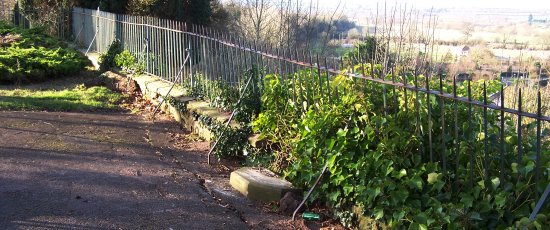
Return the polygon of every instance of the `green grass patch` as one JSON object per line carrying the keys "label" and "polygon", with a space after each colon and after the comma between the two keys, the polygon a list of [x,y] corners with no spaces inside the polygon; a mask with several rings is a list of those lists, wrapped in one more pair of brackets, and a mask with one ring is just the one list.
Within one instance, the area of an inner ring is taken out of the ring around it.
{"label": "green grass patch", "polygon": [[52,111],[75,111],[79,112],[90,111],[98,111],[109,110],[118,108],[117,103],[121,101],[124,96],[112,91],[105,87],[101,86],[97,86],[86,88],[81,85],[73,89],[55,90],[36,90],[22,89],[4,90],[0,89],[0,110],[24,110],[39,111],[43,110]]}

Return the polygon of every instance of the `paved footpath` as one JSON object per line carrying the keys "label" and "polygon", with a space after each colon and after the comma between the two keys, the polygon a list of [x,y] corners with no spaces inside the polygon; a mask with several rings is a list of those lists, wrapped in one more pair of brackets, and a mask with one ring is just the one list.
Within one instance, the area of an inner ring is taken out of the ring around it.
{"label": "paved footpath", "polygon": [[204,185],[204,180],[197,176],[193,167],[205,167],[198,163],[202,159],[196,156],[188,158],[184,163],[174,164],[174,154],[183,155],[188,154],[167,145],[173,145],[168,126],[161,121],[154,124],[138,115],[123,113],[86,114],[81,113],[19,112],[0,112],[0,229],[248,229],[247,225],[239,214],[226,207],[210,195]]}

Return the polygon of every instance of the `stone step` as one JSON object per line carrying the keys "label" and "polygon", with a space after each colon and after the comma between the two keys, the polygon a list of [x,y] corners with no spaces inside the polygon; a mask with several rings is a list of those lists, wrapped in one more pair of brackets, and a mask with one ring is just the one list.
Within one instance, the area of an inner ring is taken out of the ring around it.
{"label": "stone step", "polygon": [[291,183],[285,180],[275,177],[275,175],[269,175],[265,172],[254,168],[244,167],[232,172],[230,176],[230,185],[246,197],[252,200],[267,202],[278,201],[288,192],[301,192],[301,190],[293,187]]}

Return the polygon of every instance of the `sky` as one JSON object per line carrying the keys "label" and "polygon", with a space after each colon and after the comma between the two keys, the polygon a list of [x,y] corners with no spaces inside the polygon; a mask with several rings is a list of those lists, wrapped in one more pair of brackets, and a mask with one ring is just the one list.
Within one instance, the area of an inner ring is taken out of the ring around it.
{"label": "sky", "polygon": [[[348,8],[352,5],[371,6],[375,6],[378,1],[380,5],[386,2],[390,5],[394,3],[407,3],[407,5],[412,5],[416,8],[432,8],[430,7],[439,8],[508,8],[521,10],[536,9],[550,9],[550,0],[390,0],[386,1],[366,0],[341,0]],[[335,6],[339,0],[319,0],[320,4],[326,7]]]}

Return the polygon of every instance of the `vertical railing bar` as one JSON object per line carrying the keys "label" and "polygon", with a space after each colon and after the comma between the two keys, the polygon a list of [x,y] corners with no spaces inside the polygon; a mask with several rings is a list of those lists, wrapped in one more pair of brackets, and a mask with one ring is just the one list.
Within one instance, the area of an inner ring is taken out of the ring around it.
{"label": "vertical railing bar", "polygon": [[197,42],[197,49],[200,50],[197,54],[198,54],[196,65],[197,65],[197,86],[201,92],[201,96],[204,97],[203,100],[209,100],[209,95],[207,79],[206,72],[207,58],[208,58],[206,45],[207,39],[204,38],[205,33],[205,29],[203,25],[196,25],[198,37]]}
{"label": "vertical railing bar", "polygon": [[[458,118],[458,101],[454,100],[453,102],[454,116],[454,130],[455,150],[455,175],[458,175],[459,171],[460,163],[460,141],[459,137]],[[457,93],[456,76],[453,76],[453,96],[456,100],[457,97]],[[455,178],[455,182],[458,182],[458,179]]]}
{"label": "vertical railing bar", "polygon": [[[399,104],[396,91],[396,86],[392,86],[393,97],[394,101],[395,110],[394,112],[396,116],[399,110]],[[396,82],[395,71],[395,67],[392,66],[390,69],[391,73],[392,81],[392,83],[394,83]],[[389,44],[388,45],[389,47]]]}
{"label": "vertical railing bar", "polygon": [[176,68],[180,68],[182,71],[182,76],[177,84],[183,85],[182,80],[186,78],[185,66],[184,68],[182,65],[182,54],[184,53],[184,49],[182,46],[182,33],[178,31],[181,31],[181,21],[179,21],[175,20],[174,23],[175,29],[179,32],[175,32],[175,48],[176,60],[175,64]]}
{"label": "vertical railing bar", "polygon": [[[215,92],[213,91],[215,87],[214,84],[215,79],[221,75],[212,75],[208,74],[211,68],[210,64],[216,56],[220,57],[220,52],[223,56],[223,51],[219,52],[213,51],[211,46],[213,42],[215,43],[217,42],[210,38],[216,35],[212,35],[217,32],[216,31],[206,27],[202,25],[203,29],[203,34],[208,37],[203,40],[203,45],[205,48],[205,52],[203,57],[204,63],[204,74],[205,84],[207,91],[207,93],[209,100],[212,100]],[[225,74],[223,71],[222,75],[225,79]],[[223,58],[219,61],[222,62]],[[218,39],[222,39],[219,36]],[[223,67],[223,63],[222,64]]]}
{"label": "vertical railing bar", "polygon": [[[220,74],[216,72],[215,63],[219,62],[220,57],[222,54],[220,53],[220,49],[217,48],[219,43],[211,39],[208,43],[209,49],[212,54],[207,56],[209,56],[208,61],[209,70],[210,74],[209,78],[213,80],[213,84],[227,84],[227,78],[225,75],[221,76]],[[210,36],[214,36],[212,35],[216,33],[211,28],[208,32]],[[211,92],[214,93],[216,92]]]}
{"label": "vertical railing bar", "polygon": [[175,74],[173,74],[173,70],[171,65],[172,61],[172,56],[171,39],[171,33],[169,29],[170,27],[170,20],[166,19],[163,19],[163,27],[164,29],[162,30],[164,37],[164,54],[166,57],[165,61],[166,75],[170,77],[170,82],[174,82],[176,80],[175,78]]}
{"label": "vertical railing bar", "polygon": [[[441,156],[443,173],[447,174],[447,158],[446,160],[447,151],[445,139],[445,103],[443,97],[440,97],[440,106],[441,126],[441,132],[440,136],[441,140]],[[439,76],[439,90],[441,95],[443,95],[443,79],[441,73]]]}
{"label": "vertical railing bar", "polygon": [[329,66],[328,65],[328,61],[326,57],[324,59],[325,72],[327,81],[327,93],[329,104],[332,100],[331,93],[331,89],[330,80],[331,82],[330,76],[330,72],[328,70]]}
{"label": "vertical railing bar", "polygon": [[[224,65],[224,72],[223,72],[225,80],[226,79],[231,79],[232,69],[230,65],[231,61],[231,52],[232,52],[231,48],[224,44],[221,44],[222,48],[222,57]],[[224,34],[221,35],[223,35],[222,38],[223,41],[228,42],[229,40],[228,36]]]}
{"label": "vertical railing bar", "polygon": [[[365,65],[365,57],[361,54],[361,50],[359,46],[357,47],[358,57],[358,61],[360,62],[361,68],[361,74],[363,78],[367,77],[366,76]],[[363,82],[363,90],[366,94],[367,93],[366,89],[366,85],[367,81],[366,79],[363,79],[362,84]]]}
{"label": "vertical railing bar", "polygon": [[159,58],[158,49],[158,37],[156,25],[155,21],[153,17],[149,17],[149,22],[151,26],[151,39],[150,37],[151,52],[153,57],[152,60],[152,73],[157,76],[160,76]]}
{"label": "vertical railing bar", "polygon": [[149,26],[150,22],[149,17],[145,17],[146,22],[148,26],[146,26],[146,35],[147,43],[146,54],[146,58],[147,62],[146,67],[148,73],[152,73],[153,72],[151,66],[152,68],[153,63],[151,62],[151,58],[150,54],[152,49],[151,48],[151,27]]}
{"label": "vertical railing bar", "polygon": [[429,81],[430,81],[430,75],[426,75],[426,88],[428,92],[426,93],[427,101],[427,118],[428,126],[427,130],[428,134],[428,145],[429,156],[430,162],[434,162],[433,154],[432,131],[432,112],[431,97]]}
{"label": "vertical railing bar", "polygon": [[210,83],[210,78],[207,74],[209,68],[208,63],[210,58],[210,54],[208,48],[208,44],[211,39],[208,39],[204,36],[208,36],[206,27],[202,25],[199,25],[199,31],[200,35],[202,35],[200,39],[200,46],[202,51],[202,55],[200,58],[200,63],[199,65],[201,69],[200,71],[201,77],[200,76],[201,81],[202,89],[205,100],[210,101],[211,92],[210,89],[211,88]]}
{"label": "vertical railing bar", "polygon": [[485,106],[483,108],[483,127],[484,137],[483,141],[484,149],[484,160],[483,164],[484,170],[484,179],[486,187],[491,191],[492,187],[489,181],[489,160],[488,139],[488,129],[487,106],[486,108],[487,102],[487,90],[486,83],[484,80],[483,85],[483,102]]}
{"label": "vertical railing bar", "polygon": [[505,102],[505,97],[504,84],[501,84],[500,99],[500,108],[501,106],[500,115],[500,157],[499,162],[500,174],[500,182],[502,183],[506,182],[504,180],[504,170],[505,170],[504,166],[505,158],[504,160],[505,144],[504,146],[505,138],[504,140],[505,134],[504,126],[505,124],[504,122],[505,118],[504,114]]}
{"label": "vertical railing bar", "polygon": [[191,40],[193,52],[193,79],[191,87],[194,91],[196,97],[201,97],[200,92],[201,88],[200,83],[201,85],[201,78],[200,73],[201,69],[200,64],[201,66],[201,58],[200,58],[202,50],[201,51],[200,42],[199,29],[197,25],[193,24],[190,24],[193,35],[191,36]]}
{"label": "vertical railing bar", "polygon": [[[252,60],[251,57],[252,44],[251,41],[247,40],[244,40],[245,51],[244,52],[244,59],[246,64],[245,65],[246,67],[245,70],[247,74],[250,69],[252,64],[251,61]],[[237,83],[242,77],[243,76],[239,76],[239,80],[238,78]],[[238,83],[237,86],[238,88]]]}
{"label": "vertical railing bar", "polygon": [[274,60],[277,62],[279,74],[281,78],[281,81],[284,82],[285,80],[284,72],[283,71],[282,62],[280,56],[281,58],[281,53],[279,48],[277,46],[276,48],[276,54],[277,58]]}
{"label": "vertical railing bar", "polygon": [[316,55],[316,62],[317,72],[319,80],[319,98],[323,98],[323,84],[321,70],[319,55],[317,53]]}
{"label": "vertical railing bar", "polygon": [[[403,87],[403,94],[405,101],[405,114],[409,114],[409,99],[407,93],[407,88],[405,87]],[[407,86],[408,84],[407,73],[403,74],[403,85]]]}
{"label": "vertical railing bar", "polygon": [[[232,47],[225,44],[222,45],[225,47],[224,57],[226,66],[227,66],[226,78],[228,79],[232,79],[234,68],[232,60]],[[224,36],[223,40],[228,43],[233,44],[233,43],[231,40],[231,35],[229,34],[224,34]]]}
{"label": "vertical railing bar", "polygon": [[246,50],[245,52],[246,45],[244,39],[241,38],[240,42],[241,46],[241,50],[239,51],[241,58],[242,68],[241,72],[242,71],[237,77],[237,79],[235,79],[236,82],[238,78],[240,78],[241,75],[246,74],[247,68],[248,68],[246,62]]}
{"label": "vertical railing bar", "polygon": [[[173,34],[173,50],[174,60],[173,65],[175,69],[175,74],[178,74],[179,71],[182,70],[180,65],[181,59],[180,61],[181,55],[180,57],[181,53],[180,51],[181,49],[179,40],[180,34],[178,31],[180,27],[179,26],[179,21],[175,20],[172,20]],[[185,77],[184,72],[181,72],[182,76],[180,77],[180,81]],[[176,84],[180,84],[179,82],[175,82]]]}
{"label": "vertical railing bar", "polygon": [[[303,75],[297,65],[293,70],[293,73],[296,78],[298,78],[298,84],[300,96],[300,105],[302,105],[304,100],[304,96],[303,89],[305,83],[303,81]],[[291,54],[290,58],[291,60],[298,60],[298,52],[295,48],[294,50],[294,59],[293,59],[292,54],[292,52],[290,52]],[[305,87],[307,88],[307,84]],[[294,64],[293,66],[295,66]],[[303,109],[303,106],[302,107]]]}
{"label": "vertical railing bar", "polygon": [[[315,75],[315,71],[314,68],[309,68],[308,67],[309,71],[308,81],[310,81],[311,88],[308,91],[308,104],[312,104],[315,97],[315,93],[316,91],[314,83],[315,83],[316,79],[314,76]],[[307,57],[310,64],[313,64],[313,59],[311,51],[308,53],[308,57]]]}
{"label": "vertical railing bar", "polygon": [[213,86],[212,81],[213,76],[208,73],[211,67],[209,62],[211,53],[210,51],[210,47],[209,45],[211,40],[212,39],[206,38],[212,35],[209,35],[208,30],[205,26],[201,25],[202,29],[202,33],[205,37],[202,41],[202,46],[204,49],[202,60],[203,66],[203,74],[205,91],[206,97],[207,97],[209,101],[212,95],[212,91],[211,91]]}
{"label": "vertical railing bar", "polygon": [[176,74],[174,70],[174,58],[175,60],[174,53],[174,32],[172,31],[173,27],[172,24],[172,20],[166,20],[166,26],[170,29],[166,31],[168,43],[168,66],[169,70],[168,72],[172,78],[171,82],[176,83]]}
{"label": "vertical railing bar", "polygon": [[[272,74],[274,73],[273,64],[273,59],[270,57],[264,57],[265,59],[265,66],[266,68],[264,73],[262,77],[262,79],[268,74]],[[265,52],[272,55],[274,54],[273,50],[273,46],[271,44],[265,43]]]}
{"label": "vertical railing bar", "polygon": [[[541,103],[541,94],[540,90],[538,90],[537,95],[537,115],[536,122],[537,126],[536,135],[536,143],[535,174],[535,184],[536,186],[539,182],[541,162],[541,120],[542,114]],[[539,193],[538,190],[535,186],[535,193],[538,197]]]}
{"label": "vertical railing bar", "polygon": [[165,68],[164,64],[165,62],[164,47],[164,43],[162,37],[163,34],[161,28],[160,30],[161,24],[160,18],[154,18],[154,22],[156,27],[156,38],[155,38],[157,46],[157,52],[156,50],[157,60],[158,76],[165,80],[170,80],[165,78]]}
{"label": "vertical railing bar", "polygon": [[204,74],[205,79],[208,79],[207,84],[210,85],[208,95],[210,95],[209,97],[214,93],[213,90],[214,84],[218,83],[220,76],[216,71],[215,63],[218,63],[219,56],[220,54],[218,49],[216,49],[218,43],[213,39],[215,31],[210,28],[206,28],[204,31],[204,35],[213,38],[211,39],[207,39],[202,42],[204,42],[203,46],[206,46],[206,51],[208,54],[203,57],[205,68]]}
{"label": "vertical railing bar", "polygon": [[286,62],[286,59],[288,59],[290,58],[287,58],[286,51],[287,50],[283,49],[283,54],[282,54],[284,59],[285,59],[283,62],[285,66],[285,75],[288,75],[289,79],[291,76],[292,80],[292,85],[293,90],[292,88],[293,95],[293,101],[297,103],[296,85],[295,76],[295,75],[290,72],[292,71],[288,66],[289,64],[287,60]]}
{"label": "vertical railing bar", "polygon": [[192,95],[191,87],[190,86],[191,78],[191,74],[190,65],[192,61],[193,58],[192,53],[192,49],[190,41],[189,29],[187,23],[185,22],[180,22],[182,34],[181,33],[182,51],[183,51],[182,60],[184,60],[188,55],[188,61],[186,62],[181,62],[184,67],[185,78],[183,80],[182,78],[182,83],[186,88],[188,90],[187,94]]}
{"label": "vertical railing bar", "polygon": [[201,34],[199,41],[199,46],[201,50],[201,55],[198,63],[200,70],[200,77],[199,77],[201,84],[201,89],[204,97],[205,96],[207,100],[209,96],[208,85],[207,77],[205,76],[206,68],[207,68],[205,60],[206,60],[208,55],[207,52],[206,45],[207,39],[204,37],[205,33],[205,29],[203,25],[198,25],[198,32],[200,36]]}
{"label": "vertical railing bar", "polygon": [[253,92],[256,93],[260,93],[262,92],[262,88],[258,85],[258,82],[262,82],[262,80],[266,73],[268,68],[266,67],[268,60],[267,58],[264,59],[263,53],[268,52],[267,49],[267,43],[264,43],[260,45],[257,56],[258,56],[258,65],[256,74],[255,78],[253,82]]}
{"label": "vertical railing bar", "polygon": [[[416,129],[417,137],[421,138],[422,136],[421,133],[422,128],[421,128],[420,109],[419,97],[420,95],[418,88],[418,76],[415,72],[414,79],[414,85],[415,91],[414,89],[415,97],[414,103],[416,119],[415,125],[416,123]],[[423,157],[424,152],[424,148],[422,145],[420,148],[420,155],[422,159]],[[422,138],[422,143],[424,144],[424,139]],[[373,72],[374,73],[374,70],[372,70]],[[373,76],[374,79],[374,74]]]}
{"label": "vertical railing bar", "polygon": [[521,164],[522,162],[523,155],[522,134],[522,114],[521,116],[522,110],[522,90],[523,89],[519,88],[518,97],[518,115],[517,128],[518,148],[518,164]]}
{"label": "vertical railing bar", "polygon": [[235,35],[233,35],[229,38],[234,45],[235,43],[235,47],[229,47],[233,68],[232,72],[233,72],[229,79],[231,81],[241,74],[242,69],[241,68],[239,56],[239,47],[240,49],[239,37]]}
{"label": "vertical railing bar", "polygon": [[243,73],[243,69],[241,63],[241,58],[240,60],[241,54],[241,40],[239,36],[235,37],[235,41],[237,45],[233,50],[236,61],[236,67],[237,65],[236,71],[236,75],[234,75],[232,79],[235,79],[237,76],[242,74]]}
{"label": "vertical railing bar", "polygon": [[147,17],[147,19],[149,27],[149,48],[150,72],[158,76],[158,71],[157,73],[158,67],[157,62],[158,60],[156,50],[156,46],[157,42],[156,41],[156,37],[155,33],[156,29],[153,27],[154,23],[151,17]]}
{"label": "vertical railing bar", "polygon": [[[473,150],[471,140],[471,130],[472,132],[471,125],[472,111],[472,107],[471,103],[468,103],[468,112],[467,119],[468,123],[467,128],[468,129],[466,133],[467,143],[469,155],[469,188],[473,188],[474,166],[474,161]],[[467,87],[468,87],[467,91],[468,97],[468,102],[472,102],[471,93],[471,80],[469,79],[467,80],[468,84]]]}
{"label": "vertical railing bar", "polygon": [[[194,87],[195,75],[193,67],[194,63],[195,51],[194,41],[195,39],[195,35],[188,34],[187,43],[188,41],[189,50],[190,54],[189,63],[190,78],[189,85],[190,89],[194,92],[195,88]],[[188,28],[191,33],[194,33],[194,25],[190,24]],[[195,96],[197,95],[192,95]]]}
{"label": "vertical railing bar", "polygon": [[[221,69],[221,73],[218,75],[221,75],[224,80],[225,81],[229,81],[227,80],[231,78],[228,78],[227,74],[229,71],[227,65],[227,60],[226,56],[227,52],[226,46],[223,43],[219,42],[219,52],[218,50],[219,55],[218,56]],[[226,40],[224,36],[224,34],[218,33],[218,39],[222,41]]]}
{"label": "vertical railing bar", "polygon": [[[235,62],[231,61],[233,60],[233,48],[230,46],[226,46],[225,57],[227,58],[226,61],[229,70],[228,73],[229,74],[227,78],[233,78],[236,76],[235,71]],[[224,39],[228,42],[232,44],[234,44],[232,40],[232,39],[231,35],[226,35]]]}

